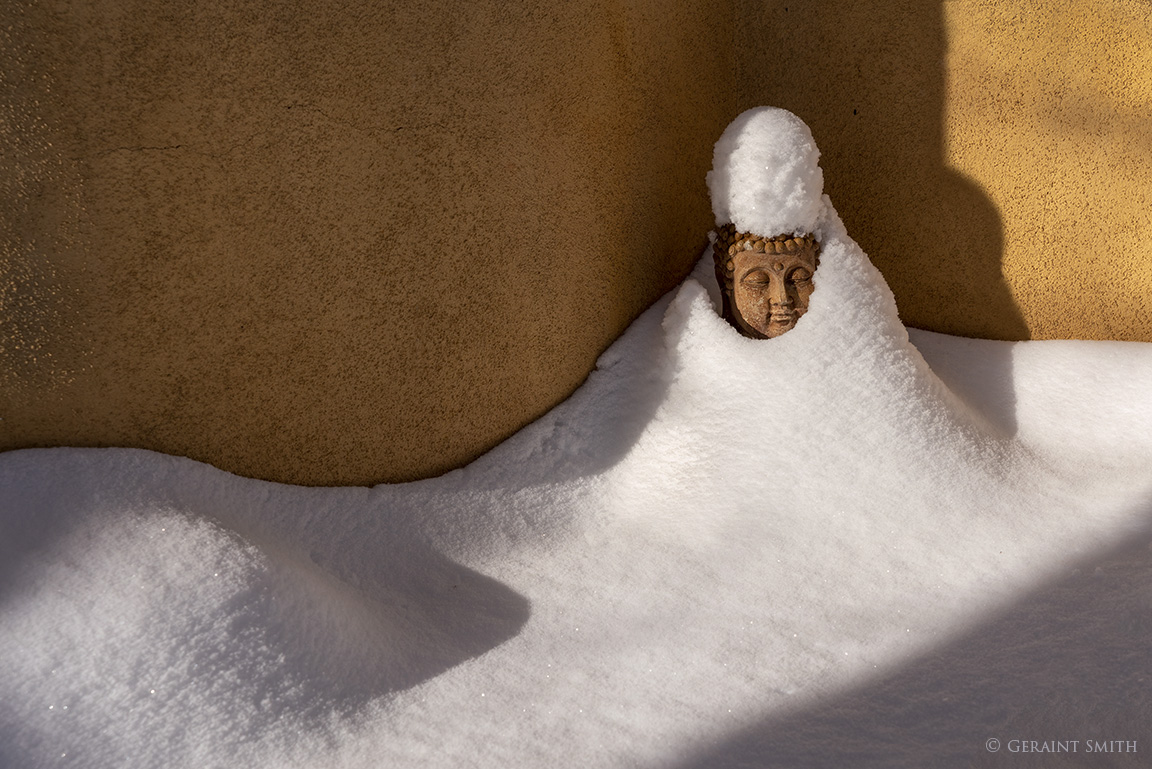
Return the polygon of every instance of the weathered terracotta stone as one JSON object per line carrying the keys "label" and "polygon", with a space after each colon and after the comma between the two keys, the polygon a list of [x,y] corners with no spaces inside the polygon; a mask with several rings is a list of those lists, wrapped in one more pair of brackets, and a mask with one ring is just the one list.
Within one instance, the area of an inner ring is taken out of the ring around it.
{"label": "weathered terracotta stone", "polygon": [[722,316],[744,336],[759,339],[774,338],[792,329],[800,317],[807,311],[809,298],[813,291],[812,279],[819,263],[819,245],[811,235],[796,238],[787,234],[765,237],[752,233],[737,233],[733,224],[727,224],[719,228],[713,249],[716,277],[722,291]]}

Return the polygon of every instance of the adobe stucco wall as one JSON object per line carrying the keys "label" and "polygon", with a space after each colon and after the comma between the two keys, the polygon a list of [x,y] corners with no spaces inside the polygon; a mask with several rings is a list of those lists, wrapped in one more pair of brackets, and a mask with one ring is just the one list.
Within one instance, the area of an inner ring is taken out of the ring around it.
{"label": "adobe stucco wall", "polygon": [[0,345],[0,449],[42,445],[124,445],[190,456],[245,475],[304,484],[374,483],[434,475],[469,461],[572,392],[611,339],[690,268],[712,223],[703,182],[714,140],[739,110],[762,103],[788,107],[808,121],[823,152],[828,189],[851,231],[886,275],[909,325],[981,337],[1152,339],[1150,104],[1152,96],[1152,7],[1146,2],[850,2],[587,0],[575,3],[411,2],[149,4],[133,0],[41,3],[7,2],[0,27]]}
{"label": "adobe stucco wall", "polygon": [[771,103],[791,109],[808,122],[823,153],[826,186],[850,232],[886,276],[906,324],[954,334],[1000,339],[1061,338],[1152,340],[1152,5],[1144,0],[954,0],[950,2],[822,0],[814,3],[737,0],[740,29],[737,79],[739,108]]}
{"label": "adobe stucco wall", "polygon": [[983,2],[946,3],[945,8],[950,41],[947,60],[948,84],[945,118],[945,158],[951,166],[978,183],[999,211],[1005,230],[1003,274],[1032,338],[1118,339],[1152,341],[1152,4],[1146,0],[1114,0],[1110,2]]}
{"label": "adobe stucco wall", "polygon": [[703,182],[714,141],[732,116],[730,22],[709,1],[508,3],[503,0],[312,3],[281,2],[157,3],[156,2],[6,3],[0,37],[3,65],[3,331],[0,448],[46,445],[135,446],[193,457],[244,475],[307,484],[362,484],[437,475],[474,458],[567,396],[585,378],[599,353],[645,308],[680,280],[701,252],[712,223]]}

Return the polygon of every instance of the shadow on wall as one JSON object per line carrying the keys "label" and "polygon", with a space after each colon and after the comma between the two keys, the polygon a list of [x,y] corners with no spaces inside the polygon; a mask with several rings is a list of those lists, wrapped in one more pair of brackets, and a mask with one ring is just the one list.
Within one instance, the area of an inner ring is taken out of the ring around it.
{"label": "shadow on wall", "polygon": [[[1088,754],[1084,740],[1137,742],[1143,748],[1152,737],[1152,698],[1147,685],[1152,669],[1147,640],[1152,624],[1147,586],[1152,567],[1148,554],[1150,528],[1108,554],[1079,564],[1068,577],[1051,582],[947,646],[924,655],[879,680],[792,713],[769,718],[680,763],[679,769],[742,767],[1008,767],[1146,767],[1148,758],[1137,753]],[[1080,740],[1077,753],[1026,755],[1010,746],[1009,740]],[[992,737],[1000,742],[995,752],[985,745]],[[1152,517],[1152,499],[1143,506]]]}
{"label": "shadow on wall", "polygon": [[1006,340],[1028,340],[1030,333],[1004,279],[1002,269],[1004,239],[1000,214],[988,196],[975,183],[945,165],[944,133],[947,47],[942,4],[900,0],[864,4],[838,0],[803,3],[775,0],[765,3],[738,0],[740,24],[736,29],[738,103],[741,110],[765,103],[790,109],[808,123],[821,150],[827,190],[851,235],[864,249],[892,287],[904,324],[955,335]]}

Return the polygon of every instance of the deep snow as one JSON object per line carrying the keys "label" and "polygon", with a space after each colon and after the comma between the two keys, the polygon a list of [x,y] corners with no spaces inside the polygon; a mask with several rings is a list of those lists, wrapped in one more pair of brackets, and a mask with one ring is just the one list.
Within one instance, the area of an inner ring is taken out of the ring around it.
{"label": "deep snow", "polygon": [[1008,753],[1009,740],[1137,740],[1139,753],[1110,754],[1116,765],[1142,766],[1152,749],[1148,690],[1152,620],[1152,344],[976,341],[904,330],[886,285],[826,204],[817,228],[824,247],[809,311],[791,332],[772,340],[745,340],[719,318],[709,258],[679,289],[647,312],[603,355],[585,385],[563,404],[466,468],[424,482],[369,488],[309,489],[242,479],[192,461],[135,450],[32,449],[0,455],[0,765],[7,767],[750,766],[1082,766],[1097,756]]}

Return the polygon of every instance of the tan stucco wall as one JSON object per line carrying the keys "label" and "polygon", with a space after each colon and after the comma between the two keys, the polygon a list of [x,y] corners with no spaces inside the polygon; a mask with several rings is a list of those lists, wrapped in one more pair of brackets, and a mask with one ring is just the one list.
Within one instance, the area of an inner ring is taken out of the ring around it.
{"label": "tan stucco wall", "polygon": [[703,180],[714,140],[739,110],[759,104],[786,106],[808,121],[823,152],[828,189],[852,233],[886,275],[908,324],[976,337],[1152,339],[1149,126],[1152,7],[1146,2],[850,2],[587,0],[575,3],[413,2],[155,4],[120,2],[6,3],[0,28],[0,449],[40,445],[126,445],[187,455],[245,475],[306,484],[372,483],[428,476],[464,464],[564,398],[585,377],[597,355],[639,312],[687,273],[711,224]]}
{"label": "tan stucco wall", "polygon": [[1003,274],[1032,338],[1152,340],[1152,4],[1146,0],[1083,2],[1056,0],[1006,3],[986,1],[945,3],[949,39],[944,158],[950,166],[978,183],[999,211],[1005,230]]}
{"label": "tan stucco wall", "polygon": [[711,221],[703,182],[712,144],[732,115],[730,23],[707,2],[508,3],[503,0],[321,3],[154,3],[121,2],[7,3],[0,31],[4,62],[4,325],[0,448],[59,444],[137,446],[193,457],[245,475],[309,484],[372,483],[438,474],[467,462],[567,396],[586,376],[598,355],[644,308],[680,281],[703,247]]}
{"label": "tan stucco wall", "polygon": [[1145,0],[957,0],[941,3],[918,0],[787,2],[737,1],[741,26],[737,78],[739,108],[771,103],[789,108],[808,122],[822,151],[827,188],[851,232],[886,276],[906,324],[950,333],[1003,339],[1102,338],[1152,341],[1152,144],[1152,5]]}

